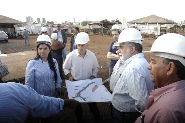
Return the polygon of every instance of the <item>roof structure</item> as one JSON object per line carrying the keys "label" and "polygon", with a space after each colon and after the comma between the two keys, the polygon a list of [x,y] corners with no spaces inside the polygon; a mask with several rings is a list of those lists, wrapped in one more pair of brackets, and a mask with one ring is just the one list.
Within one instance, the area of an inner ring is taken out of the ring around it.
{"label": "roof structure", "polygon": [[17,24],[18,23],[22,23],[22,22],[8,17],[1,15],[0,16],[0,23],[13,23]]}
{"label": "roof structure", "polygon": [[177,23],[171,20],[167,20],[169,19],[163,18],[155,15],[152,15],[145,17],[131,21],[130,21],[127,23],[133,24],[137,23],[135,24],[142,24],[146,23],[153,24],[155,23],[156,25],[156,23],[161,24],[175,24]]}
{"label": "roof structure", "polygon": [[0,15],[0,27],[13,27],[13,25],[18,24],[24,23],[23,22],[16,20],[12,18],[7,17],[2,15]]}

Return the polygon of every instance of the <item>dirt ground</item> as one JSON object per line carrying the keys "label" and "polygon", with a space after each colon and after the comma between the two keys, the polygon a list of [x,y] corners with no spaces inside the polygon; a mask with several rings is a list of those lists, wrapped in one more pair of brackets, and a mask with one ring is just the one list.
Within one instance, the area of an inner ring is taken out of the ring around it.
{"label": "dirt ground", "polygon": [[[30,36],[30,46],[25,46],[24,43],[24,39],[9,39],[9,41],[8,43],[2,42],[0,42],[0,48],[1,52],[7,54],[7,57],[4,57],[0,56],[0,57],[2,60],[3,64],[7,65],[9,69],[10,73],[5,77],[2,79],[5,81],[13,80],[14,79],[23,78],[25,74],[26,63],[31,59],[35,57],[36,55],[36,42],[35,44],[36,39],[38,36],[36,35],[34,36]],[[99,77],[103,78],[103,80],[107,78],[108,76],[109,59],[107,59],[106,55],[110,44],[113,40],[112,36],[91,35],[90,35],[90,40],[89,44],[88,49],[95,53],[96,56],[98,60],[100,67],[98,74],[98,78]],[[147,51],[151,49],[150,48],[154,40],[155,39],[149,38],[145,38],[143,42],[143,51]],[[70,43],[70,37],[68,37],[67,45],[66,47],[67,53],[69,53]],[[148,59],[149,59],[149,55],[145,53],[145,57]]]}
{"label": "dirt ground", "polygon": [[[31,44],[30,46],[24,46],[24,39],[9,39],[9,43],[0,42],[0,49],[2,53],[6,53],[8,55],[5,57],[0,56],[2,60],[3,64],[7,65],[9,69],[10,73],[5,77],[4,76],[3,81],[7,82],[8,81],[19,82],[24,83],[24,78],[26,65],[29,60],[34,58],[36,55],[36,45],[35,43],[37,36],[30,36],[30,40]],[[90,40],[89,44],[88,49],[95,53],[96,56],[98,60],[100,67],[98,74],[98,77],[102,78],[104,80],[108,78],[108,73],[109,61],[106,56],[109,48],[110,43],[113,41],[113,38],[110,36],[90,35]],[[52,122],[63,123],[73,123],[77,120],[74,114],[74,111],[69,109],[64,109],[63,113],[57,115],[53,118]],[[100,111],[100,114],[103,120],[103,122],[101,123],[111,123],[112,121],[111,112],[109,103],[96,103]],[[91,114],[87,104],[82,104],[83,109],[84,121],[86,123],[94,123],[92,114]],[[143,50],[146,51],[150,50],[150,48],[154,40],[155,39],[145,38],[143,42]],[[66,48],[68,53],[69,53],[70,41],[70,37],[68,37],[68,40]],[[28,116],[25,122],[26,123],[33,123],[33,119],[29,117]],[[66,89],[64,89],[64,96],[60,97],[60,98],[64,99],[68,98]],[[149,54],[145,54],[145,56],[149,61]]]}

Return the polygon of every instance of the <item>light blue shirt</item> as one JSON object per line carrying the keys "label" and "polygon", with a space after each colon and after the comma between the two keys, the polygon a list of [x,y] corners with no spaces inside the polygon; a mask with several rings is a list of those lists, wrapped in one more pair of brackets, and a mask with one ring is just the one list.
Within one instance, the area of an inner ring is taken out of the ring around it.
{"label": "light blue shirt", "polygon": [[0,66],[2,63],[1,58],[0,60]]}
{"label": "light blue shirt", "polygon": [[26,70],[25,80],[25,84],[29,86],[35,90],[37,92],[42,95],[54,97],[56,96],[55,89],[61,87],[61,83],[62,83],[59,72],[57,61],[54,58],[53,61],[54,61],[57,75],[57,81],[55,82],[54,76],[54,72],[51,70],[48,62],[45,62],[40,59],[36,60],[30,60],[27,65]]}
{"label": "light blue shirt", "polygon": [[136,112],[137,110],[142,111],[144,110],[147,103],[148,98],[150,91],[154,89],[154,85],[150,80],[150,73],[148,69],[147,70],[148,63],[144,57],[143,53],[139,53],[131,57],[124,62],[124,69],[120,77],[117,82],[115,87],[113,93],[112,103],[114,107],[115,108],[121,112]]}
{"label": "light blue shirt", "polygon": [[29,112],[33,117],[40,117],[44,118],[49,117],[58,113],[63,110],[64,102],[64,100],[57,98],[50,97],[39,95],[38,93],[28,86],[12,82],[7,82],[9,83],[0,83],[0,123],[24,123]]}

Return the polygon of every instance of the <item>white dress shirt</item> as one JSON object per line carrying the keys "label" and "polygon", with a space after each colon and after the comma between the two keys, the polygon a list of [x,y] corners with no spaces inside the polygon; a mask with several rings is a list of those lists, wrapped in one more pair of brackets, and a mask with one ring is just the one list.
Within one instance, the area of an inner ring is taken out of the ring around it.
{"label": "white dress shirt", "polygon": [[139,53],[126,60],[124,63],[124,70],[117,83],[114,89],[113,94],[112,103],[114,107],[115,108],[121,112],[136,112],[136,110],[138,110],[143,111],[147,103],[147,101],[150,91],[154,89],[154,85],[150,80],[150,73],[148,69],[147,68],[148,63],[144,57],[143,53]]}
{"label": "white dress shirt", "polygon": [[72,73],[71,74],[73,78],[73,79],[77,80],[81,80],[88,79],[92,76],[97,76],[98,69],[99,67],[97,59],[94,53],[93,54],[90,50],[86,50],[86,54],[83,58],[79,53],[77,48],[76,50],[74,50],[68,54],[64,63],[63,66],[64,71],[67,76],[68,73]]}

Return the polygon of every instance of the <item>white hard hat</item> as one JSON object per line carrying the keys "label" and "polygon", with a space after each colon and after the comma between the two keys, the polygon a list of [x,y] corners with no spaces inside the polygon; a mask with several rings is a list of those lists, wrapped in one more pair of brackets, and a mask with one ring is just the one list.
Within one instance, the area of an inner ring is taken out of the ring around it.
{"label": "white hard hat", "polygon": [[58,39],[57,34],[58,33],[52,33],[51,36],[52,41],[53,40],[57,40]]}
{"label": "white hard hat", "polygon": [[122,26],[120,26],[116,24],[112,26],[111,30],[116,29],[121,31],[122,30],[121,27]]}
{"label": "white hard hat", "polygon": [[54,24],[57,25],[61,24],[61,23],[56,21]]}
{"label": "white hard hat", "polygon": [[154,42],[151,48],[150,52],[153,52],[154,54],[154,55],[170,59],[179,60],[185,67],[185,58],[184,60],[185,54],[185,37],[179,34],[171,33],[167,33],[169,34],[165,34],[157,38]]}
{"label": "white hard hat", "polygon": [[41,34],[43,35],[39,35],[36,42],[37,44],[37,45],[41,43],[47,44],[47,45],[51,46],[51,40],[49,36],[47,35]]}
{"label": "white hard hat", "polygon": [[88,34],[84,32],[81,32],[77,34],[75,41],[76,44],[85,44],[89,42],[87,41],[90,41]]}
{"label": "white hard hat", "polygon": [[132,42],[142,44],[142,39],[143,41],[141,34],[137,29],[133,28],[127,28],[123,30],[120,34],[118,40],[117,44],[116,42],[114,46],[119,46],[120,43],[128,42]]}
{"label": "white hard hat", "polygon": [[47,28],[45,27],[41,27],[41,32],[47,32]]}

